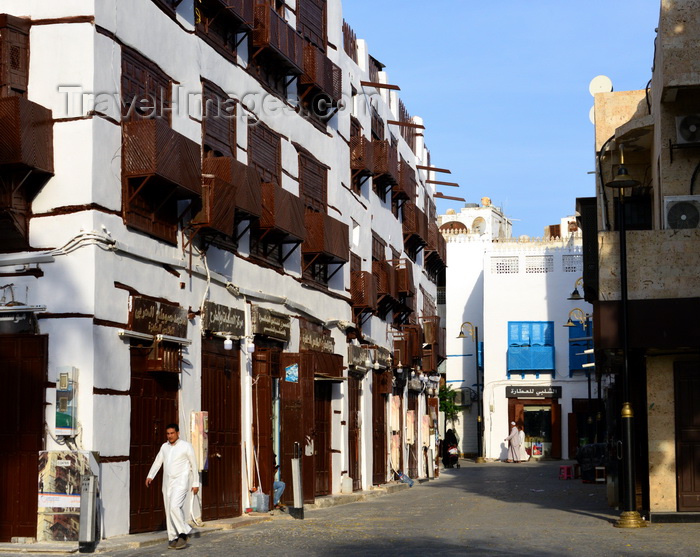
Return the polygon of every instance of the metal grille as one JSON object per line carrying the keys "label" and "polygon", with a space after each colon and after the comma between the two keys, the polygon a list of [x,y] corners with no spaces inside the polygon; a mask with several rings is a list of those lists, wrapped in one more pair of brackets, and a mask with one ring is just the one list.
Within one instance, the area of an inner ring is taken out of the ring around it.
{"label": "metal grille", "polygon": [[525,261],[525,273],[533,274],[548,273],[553,271],[553,255],[534,255],[532,256],[526,256]]}
{"label": "metal grille", "polygon": [[583,270],[583,255],[563,255],[563,268],[564,272],[568,272],[581,273]]}
{"label": "metal grille", "polygon": [[498,256],[491,258],[491,272],[494,274],[514,274],[519,272],[519,260],[518,256]]}

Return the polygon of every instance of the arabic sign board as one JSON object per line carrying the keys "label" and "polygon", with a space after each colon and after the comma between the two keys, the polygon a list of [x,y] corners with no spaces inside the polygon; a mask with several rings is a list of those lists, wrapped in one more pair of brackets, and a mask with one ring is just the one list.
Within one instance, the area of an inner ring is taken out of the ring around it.
{"label": "arabic sign board", "polygon": [[183,338],[187,338],[187,311],[178,305],[146,299],[140,296],[131,296],[130,301],[130,328],[134,331],[153,335],[160,334]]}
{"label": "arabic sign board", "polygon": [[335,350],[334,339],[327,335],[308,329],[300,328],[300,350],[310,350],[334,354]]}
{"label": "arabic sign board", "polygon": [[289,342],[291,330],[290,316],[256,306],[252,307],[252,323],[253,333],[270,337]]}
{"label": "arabic sign board", "polygon": [[506,398],[561,398],[562,392],[562,387],[558,386],[506,386]]}
{"label": "arabic sign board", "polygon": [[245,323],[245,313],[241,310],[207,301],[204,303],[203,324],[203,329],[213,332],[227,333],[234,337],[243,337],[245,333],[244,325]]}

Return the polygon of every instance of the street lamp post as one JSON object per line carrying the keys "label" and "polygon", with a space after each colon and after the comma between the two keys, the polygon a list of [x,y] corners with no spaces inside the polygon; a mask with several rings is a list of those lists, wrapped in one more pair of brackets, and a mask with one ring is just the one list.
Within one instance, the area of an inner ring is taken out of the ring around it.
{"label": "street lamp post", "polygon": [[479,342],[478,327],[469,322],[464,322],[461,326],[459,334],[457,338],[466,338],[463,327],[468,326],[468,334],[475,340],[476,372],[477,411],[477,456],[474,462],[481,463],[485,461],[483,453],[483,421],[482,416],[483,412],[482,403],[481,374],[482,372],[479,360]]}
{"label": "street lamp post", "polygon": [[615,522],[614,526],[620,528],[637,528],[647,526],[636,509],[636,481],[634,457],[634,416],[631,399],[629,360],[628,315],[627,264],[626,243],[625,188],[639,185],[638,181],[630,178],[627,170],[621,161],[617,175],[614,180],[605,184],[606,187],[617,189],[619,193],[618,215],[619,221],[620,280],[621,308],[620,330],[622,338],[623,364],[622,375],[622,399],[621,418],[623,451],[622,460],[622,512],[619,519]]}

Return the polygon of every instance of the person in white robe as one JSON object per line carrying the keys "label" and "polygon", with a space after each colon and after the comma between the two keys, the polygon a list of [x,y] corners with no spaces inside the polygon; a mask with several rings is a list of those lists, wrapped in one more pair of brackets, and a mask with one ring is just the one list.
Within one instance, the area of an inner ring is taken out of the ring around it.
{"label": "person in white robe", "polygon": [[522,462],[526,462],[530,459],[530,455],[527,453],[525,445],[525,436],[524,429],[521,427],[519,431],[519,439],[520,443],[519,450],[519,460]]}
{"label": "person in white robe", "polygon": [[163,469],[163,481],[162,488],[169,543],[170,548],[181,549],[186,547],[189,535],[192,529],[185,519],[184,506],[189,488],[191,477],[191,490],[195,496],[199,490],[199,474],[194,450],[191,444],[179,438],[179,428],[177,424],[169,424],[166,428],[166,436],[167,440],[161,447],[153,463],[146,480],[146,484],[148,488],[162,465]]}
{"label": "person in white robe", "polygon": [[508,442],[508,453],[507,462],[520,462],[520,440],[519,431],[517,427],[515,422],[511,422],[512,427],[509,436],[503,440]]}

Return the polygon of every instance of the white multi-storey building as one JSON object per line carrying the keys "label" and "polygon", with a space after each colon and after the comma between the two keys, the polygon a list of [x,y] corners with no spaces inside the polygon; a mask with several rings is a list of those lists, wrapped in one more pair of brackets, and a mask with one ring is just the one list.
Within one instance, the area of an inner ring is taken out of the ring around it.
{"label": "white multi-storey building", "polygon": [[[1,433],[7,456],[0,461],[2,502],[0,542],[16,538],[75,539],[77,523],[74,475],[89,468],[98,476],[104,537],[162,528],[159,487],[144,489],[144,479],[169,422],[179,422],[183,436],[199,446],[205,520],[239,515],[248,504],[248,490],[259,485],[269,494],[276,459],[292,496],[290,458],[299,450],[304,461],[304,500],[347,489],[359,490],[390,480],[399,468],[415,476],[428,474],[423,448],[431,446],[438,399],[426,395],[444,353],[435,303],[438,277],[445,267],[445,243],[437,231],[429,152],[423,143],[420,118],[411,118],[381,66],[343,20],[340,0],[110,0],[51,3],[0,1],[0,111],[0,375],[9,388],[11,428]],[[202,412],[208,412],[208,453],[203,442],[206,421]]]}
{"label": "white multi-storey building", "polygon": [[[583,364],[592,362],[593,356],[583,352],[591,346],[590,306],[580,299],[582,266],[581,238],[573,218],[563,219],[559,225],[547,227],[545,238],[511,237],[511,222],[485,197],[481,205],[469,204],[458,213],[452,212],[440,216],[441,230],[446,239],[451,263],[446,273],[447,383],[460,393],[458,400],[463,407],[456,428],[461,437],[462,453],[478,455],[478,421],[479,392],[483,403],[483,456],[490,459],[505,459],[507,447],[503,440],[509,432],[509,423],[514,420],[525,429],[527,449],[536,457],[573,458],[577,445],[594,441],[604,432],[594,368]],[[481,373],[477,380],[477,354]]]}

